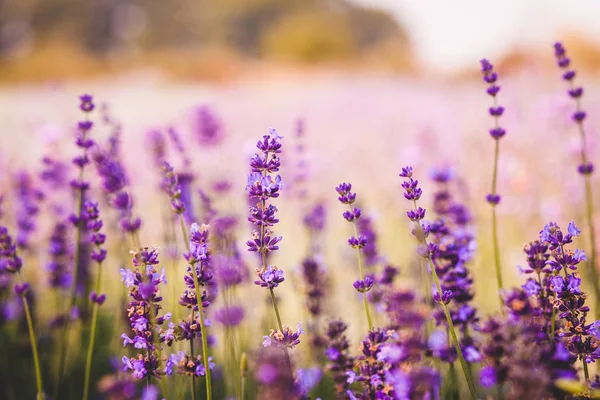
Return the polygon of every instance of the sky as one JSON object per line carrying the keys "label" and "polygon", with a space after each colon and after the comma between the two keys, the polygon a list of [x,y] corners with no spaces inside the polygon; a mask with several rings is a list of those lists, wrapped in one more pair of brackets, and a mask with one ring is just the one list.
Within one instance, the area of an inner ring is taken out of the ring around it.
{"label": "sky", "polygon": [[484,57],[495,58],[505,53],[516,46],[524,48],[537,48],[550,47],[556,40],[560,40],[567,34],[577,34],[600,43],[600,0],[501,0],[497,1],[481,0],[353,0],[354,2],[388,10],[405,26],[416,51],[418,59],[431,69],[438,70],[452,70],[471,65]]}

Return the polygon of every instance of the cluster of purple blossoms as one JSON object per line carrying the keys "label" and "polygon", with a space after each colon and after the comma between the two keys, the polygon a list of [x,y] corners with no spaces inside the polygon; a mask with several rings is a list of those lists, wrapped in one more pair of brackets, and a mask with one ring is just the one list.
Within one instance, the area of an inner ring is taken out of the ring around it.
{"label": "cluster of purple blossoms", "polygon": [[[101,232],[103,225],[103,223],[99,216],[98,203],[88,201],[84,204],[83,209],[87,223],[87,228],[89,235],[89,240],[91,244],[95,246],[95,248],[91,253],[91,259],[98,263],[98,268],[101,268],[101,264],[105,259],[107,255],[107,251],[102,247],[106,240],[106,235]],[[106,295],[93,290],[90,294],[90,299],[93,303],[97,303],[98,305],[102,305],[106,299]],[[99,287],[99,282],[98,280],[97,287]]]}
{"label": "cluster of purple blossoms", "polygon": [[262,259],[261,267],[257,269],[258,279],[255,284],[272,289],[284,280],[283,271],[273,266],[267,266],[266,259],[268,253],[277,250],[281,236],[274,236],[271,228],[280,221],[277,217],[277,209],[274,205],[266,203],[268,200],[279,196],[279,192],[283,186],[280,175],[273,175],[280,170],[280,160],[278,156],[281,152],[280,135],[271,127],[268,135],[264,135],[262,140],[258,141],[256,146],[260,153],[255,154],[250,161],[252,171],[249,175],[247,185],[249,200],[257,202],[250,207],[248,221],[259,228],[252,231],[252,240],[247,242],[248,251],[260,254]]}
{"label": "cluster of purple blossoms", "polygon": [[45,265],[48,272],[48,282],[50,287],[58,289],[67,289],[71,287],[72,281],[71,265],[72,261],[72,255],[69,243],[69,228],[66,222],[60,221],[55,224],[49,239],[48,250],[49,262]]}
{"label": "cluster of purple blossoms", "polygon": [[179,215],[183,213],[186,208],[184,204],[181,199],[181,187],[179,183],[179,178],[177,174],[175,174],[174,169],[168,162],[164,161],[161,168],[163,174],[163,178],[160,185],[161,189],[168,195],[171,201],[171,205],[173,212]]}
{"label": "cluster of purple blossoms", "polygon": [[16,240],[17,246],[21,249],[30,249],[30,237],[36,228],[36,218],[39,212],[39,203],[44,199],[44,195],[36,186],[31,175],[25,171],[21,171],[16,174],[14,179],[17,198],[17,211],[16,215],[17,231]]}
{"label": "cluster of purple blossoms", "polygon": [[256,361],[256,365],[253,369],[255,372],[255,378],[259,386],[257,394],[257,398],[268,400],[289,399],[296,399],[298,396],[298,391],[295,382],[292,369],[287,365],[288,361],[285,354],[279,350],[271,347],[265,347],[261,349]]}
{"label": "cluster of purple blossoms", "polygon": [[[529,268],[525,269],[525,273],[537,273],[537,279],[529,278],[522,288],[528,296],[533,296],[538,302],[537,311],[545,318],[545,332],[550,335],[555,333],[569,352],[585,363],[591,363],[600,357],[600,339],[596,326],[600,326],[600,322],[595,322],[590,325],[586,322],[590,308],[585,304],[587,296],[581,289],[581,279],[577,272],[577,265],[587,259],[585,254],[581,249],[571,250],[566,248],[580,232],[574,222],[569,223],[567,232],[563,233],[560,227],[555,223],[550,222],[541,230],[539,241],[533,243],[525,248],[528,255]],[[536,254],[534,260],[530,261],[531,253]],[[554,312],[559,320],[557,322],[552,316]]]}
{"label": "cluster of purple blossoms", "polygon": [[[581,131],[583,132],[582,126],[586,116],[586,112],[581,109],[581,98],[583,95],[583,88],[575,86],[574,81],[576,73],[573,69],[570,69],[570,60],[566,55],[566,51],[562,43],[558,42],[554,44],[555,56],[557,60],[557,65],[564,71],[562,77],[569,85],[568,94],[575,102],[576,108],[571,117],[580,127]],[[587,160],[587,155],[584,148],[581,153],[583,157],[582,162],[578,167],[579,174],[588,175],[594,171],[594,167],[593,163]],[[585,147],[585,142],[583,139],[583,144]]]}
{"label": "cluster of purple blossoms", "polygon": [[40,179],[47,184],[50,189],[61,189],[66,185],[67,181],[68,172],[68,168],[67,164],[59,160],[56,160],[50,157],[46,156],[42,158],[43,169],[39,174]]}
{"label": "cluster of purple blossoms", "polygon": [[[386,343],[380,348],[377,359],[384,364],[384,389],[379,394],[380,398],[404,399],[415,398],[426,398],[432,390],[436,394],[440,387],[440,375],[424,363],[424,355],[432,350],[431,341],[424,343],[425,323],[428,315],[425,305],[418,301],[413,291],[407,290],[393,290],[385,295],[385,310],[390,322],[390,336]],[[448,346],[446,341],[444,347]]]}
{"label": "cluster of purple blossoms", "polygon": [[[475,241],[472,231],[468,225],[470,221],[469,213],[463,205],[453,199],[448,186],[450,179],[445,177],[450,175],[445,173],[441,180],[436,174],[438,189],[434,194],[434,208],[437,212],[439,218],[429,225],[430,235],[433,243],[437,244],[437,251],[433,258],[433,263],[439,278],[444,298],[444,293],[451,293],[453,301],[447,306],[454,324],[462,331],[461,347],[467,361],[476,362],[480,360],[480,356],[477,350],[471,334],[479,321],[476,308],[471,304],[474,297],[473,288],[473,279],[468,268],[468,263],[472,260]],[[444,309],[438,308],[432,313],[438,325],[445,325]],[[455,355],[452,349],[448,348],[447,354],[452,355],[445,361],[453,361]],[[434,297],[439,296],[434,287]]]}
{"label": "cluster of purple blossoms", "polygon": [[[203,310],[210,305],[211,299],[214,295],[213,291],[217,289],[213,281],[213,276],[211,254],[208,247],[209,225],[200,225],[195,223],[191,225],[189,244],[191,250],[183,255],[188,262],[187,273],[184,278],[186,288],[180,298],[180,304],[194,311],[204,312]],[[202,309],[199,308],[196,289],[195,276],[197,277],[199,288],[201,291],[201,303]]]}
{"label": "cluster of purple blossoms", "polygon": [[159,131],[161,130],[154,129],[147,131],[146,138],[146,143],[149,150],[151,154],[152,161],[154,166],[158,169],[162,167],[166,157],[166,141],[164,135]]}
{"label": "cluster of purple blossoms", "polygon": [[5,226],[0,226],[0,271],[10,273],[19,273],[23,265],[22,259],[17,254],[17,247],[7,229]]}
{"label": "cluster of purple blossoms", "polygon": [[120,218],[120,226],[123,232],[135,236],[141,226],[141,218],[133,216],[133,208],[134,204],[133,199],[127,188],[128,182],[126,174],[122,164],[108,152],[97,147],[92,155],[96,169],[101,179],[101,185],[104,192],[108,199],[110,205],[119,212]]}
{"label": "cluster of purple blossoms", "polygon": [[347,382],[351,385],[355,382],[359,382],[362,386],[362,391],[355,393],[351,390],[346,391],[351,399],[391,398],[389,397],[383,397],[388,389],[385,381],[386,369],[385,362],[381,360],[381,350],[390,337],[392,332],[385,331],[379,328],[369,331],[365,338],[361,343],[360,348],[361,354],[355,359],[358,366],[358,374],[353,370],[346,371]]}
{"label": "cluster of purple blossoms", "polygon": [[[166,362],[165,372],[169,377],[173,372],[174,369],[177,374],[193,377],[206,376],[206,368],[202,361],[202,356],[191,357],[182,351],[170,355]],[[209,363],[209,367],[212,371],[216,365],[212,361],[212,356],[208,357]]]}
{"label": "cluster of purple blossoms", "polygon": [[132,271],[121,268],[120,272],[124,283],[129,290],[130,303],[127,312],[131,327],[132,337],[125,333],[121,335],[123,346],[130,345],[143,352],[134,357],[122,357],[124,371],[130,371],[133,377],[140,379],[150,376],[160,377],[166,373],[161,367],[160,352],[161,332],[159,328],[164,322],[170,320],[171,314],[159,315],[162,299],[159,288],[160,283],[166,284],[166,279],[164,271],[159,274],[155,267],[158,263],[158,252],[153,249],[144,248],[134,254],[133,263],[136,269]]}
{"label": "cluster of purple blossoms", "polygon": [[514,289],[505,293],[504,300],[508,310],[508,315],[504,317],[492,317],[484,322],[479,330],[485,339],[480,347],[486,364],[480,371],[480,383],[487,388],[496,385],[504,385],[507,398],[554,398],[561,395],[554,383],[557,378],[572,379],[578,375],[572,365],[576,359],[560,341],[550,341],[543,331],[543,321],[539,319],[538,305],[534,297],[528,297],[524,290]]}
{"label": "cluster of purple blossoms", "polygon": [[204,105],[197,108],[195,111],[193,122],[193,128],[196,138],[201,146],[212,147],[217,146],[224,139],[224,133],[222,123],[216,114],[209,107]]}
{"label": "cluster of purple blossoms", "polygon": [[328,340],[327,347],[325,354],[328,360],[327,367],[335,384],[336,391],[338,396],[344,396],[349,389],[350,385],[347,380],[346,372],[352,370],[354,363],[354,359],[349,351],[350,345],[347,337],[345,333],[348,325],[341,320],[333,320],[329,322],[326,334]]}
{"label": "cluster of purple blossoms", "polygon": [[283,330],[271,330],[268,336],[263,336],[263,347],[268,347],[272,346],[278,348],[287,348],[292,349],[300,343],[300,335],[305,333],[301,328],[300,323],[299,323],[296,331],[289,327],[283,326]]}

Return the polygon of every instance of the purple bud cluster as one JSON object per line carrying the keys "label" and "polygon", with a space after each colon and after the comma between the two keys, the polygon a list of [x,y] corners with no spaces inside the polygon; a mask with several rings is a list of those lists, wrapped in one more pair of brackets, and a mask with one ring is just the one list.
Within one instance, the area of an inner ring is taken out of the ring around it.
{"label": "purple bud cluster", "polygon": [[[449,178],[441,180],[436,179],[437,189],[434,195],[434,209],[440,218],[429,225],[430,238],[437,246],[437,250],[433,258],[435,269],[440,281],[442,292],[441,296],[434,288],[433,298],[436,302],[446,304],[454,325],[460,328],[462,335],[460,344],[467,361],[475,362],[480,360],[480,356],[469,332],[473,332],[479,320],[476,309],[472,303],[474,297],[473,288],[473,280],[468,265],[474,255],[475,241],[472,229],[469,225],[471,219],[468,211],[465,206],[453,198],[449,185],[453,179]],[[436,308],[433,314],[438,325],[445,324],[446,320],[443,308]],[[448,349],[448,353],[452,353],[453,349]]]}
{"label": "purple bud cluster", "polygon": [[54,226],[48,244],[48,254],[49,260],[46,265],[46,269],[48,272],[48,282],[51,287],[57,289],[67,289],[71,287],[72,281],[71,265],[72,261],[72,250],[69,245],[70,233],[68,224],[60,220]]}
{"label": "purple bud cluster", "polygon": [[[89,119],[89,114],[94,110],[95,106],[91,95],[83,94],[85,95],[80,96],[80,110],[85,113],[85,120],[78,122],[78,130],[76,138],[76,144],[81,150],[81,154],[73,158],[72,162],[79,170],[79,177],[70,181],[70,185],[75,191],[79,191],[82,199],[86,190],[89,189],[89,183],[83,179],[83,172],[85,168],[90,162],[88,155],[89,149],[94,145],[94,141],[89,138],[89,133],[94,125]],[[75,210],[79,213],[81,210]]]}
{"label": "purple bud cluster", "polygon": [[161,331],[159,327],[166,321],[170,320],[171,316],[169,313],[159,317],[162,299],[159,288],[160,283],[166,284],[166,278],[164,270],[160,274],[155,270],[158,263],[158,252],[154,249],[144,248],[133,254],[134,271],[121,269],[122,280],[129,291],[130,302],[126,312],[130,323],[132,337],[126,333],[122,333],[123,346],[131,345],[142,352],[133,357],[122,356],[123,371],[131,371],[132,376],[138,379],[142,379],[148,376],[154,376],[159,378],[167,372],[161,367],[160,353]]}
{"label": "purple bud cluster", "polygon": [[487,59],[480,60],[483,77],[484,82],[488,84],[487,93],[493,98],[493,106],[489,108],[489,114],[495,119],[495,127],[490,130],[490,135],[496,140],[501,139],[506,133],[505,129],[504,129],[499,126],[499,118],[504,114],[504,107],[497,105],[497,95],[500,90],[500,87],[497,83],[498,75],[493,66]]}
{"label": "purple bud cluster", "polygon": [[[88,201],[84,203],[83,209],[87,223],[87,228],[90,242],[94,247],[91,253],[91,259],[97,262],[99,268],[101,268],[101,264],[105,259],[107,255],[107,251],[103,246],[106,240],[106,235],[101,232],[103,226],[103,222],[100,218],[98,207],[98,203]],[[92,291],[89,297],[92,302],[102,305],[106,299],[106,294],[97,293],[99,289]],[[97,289],[99,287],[100,282],[97,282]]]}
{"label": "purple bud cluster", "polygon": [[104,192],[108,197],[110,205],[120,213],[120,226],[123,232],[131,234],[135,234],[141,227],[141,218],[133,216],[133,198],[127,189],[128,181],[123,165],[117,158],[106,151],[96,147],[92,153],[92,157],[97,171],[101,180],[101,186]]}
{"label": "purple bud cluster", "polygon": [[14,181],[17,199],[17,204],[16,221],[17,227],[16,244],[21,249],[30,249],[30,236],[36,231],[36,219],[40,208],[39,204],[44,199],[44,195],[41,190],[37,189],[32,176],[27,171],[21,171],[16,174]]}
{"label": "purple bud cluster", "polygon": [[351,390],[347,391],[349,397],[370,399],[379,398],[383,395],[387,385],[385,381],[386,369],[386,362],[382,360],[381,353],[386,343],[391,337],[392,332],[383,330],[378,327],[368,332],[360,347],[361,354],[355,359],[358,366],[358,372],[351,370],[346,371],[347,381],[350,385],[356,382],[360,382],[362,386],[362,392],[355,393]]}
{"label": "purple bud cluster", "polygon": [[195,311],[199,311],[193,267],[199,283],[201,296],[200,301],[203,309],[209,306],[211,301],[212,290],[215,286],[213,281],[212,258],[208,247],[209,229],[208,225],[199,225],[195,223],[191,225],[189,244],[191,250],[183,255],[188,262],[187,273],[184,278],[186,288],[180,298],[179,303],[184,306]]}
{"label": "purple bud cluster", "polygon": [[482,368],[480,374],[480,383],[487,388],[496,385],[502,385],[508,381],[511,385],[505,385],[508,391],[506,398],[554,398],[561,395],[554,385],[554,381],[559,378],[568,379],[576,379],[576,371],[571,364],[577,359],[565,347],[560,341],[549,341],[543,330],[543,322],[539,320],[536,300],[532,297],[528,297],[522,290],[515,289],[505,294],[505,303],[508,307],[509,313],[507,317],[493,317],[485,321],[481,326],[479,330],[485,339],[481,346],[481,350],[487,365]]}
{"label": "purple bud cluster", "polygon": [[222,141],[224,137],[224,132],[222,123],[217,115],[208,106],[204,105],[196,108],[193,123],[193,130],[199,144],[203,147],[213,147],[219,145]]}
{"label": "purple bud cluster", "polygon": [[283,326],[283,330],[271,330],[268,336],[263,336],[263,347],[268,347],[272,346],[278,348],[287,348],[292,349],[300,343],[300,335],[305,333],[301,328],[300,324],[299,322],[296,331],[289,327]]}
{"label": "purple bud cluster", "polygon": [[351,371],[354,365],[354,359],[350,353],[350,344],[345,333],[348,325],[341,320],[333,320],[329,322],[326,334],[328,341],[327,347],[325,354],[328,360],[327,369],[330,373],[335,385],[337,396],[345,396],[350,387],[350,384],[347,379],[346,372]]}
{"label": "purple bud cluster", "polygon": [[[600,357],[600,338],[595,327],[600,325],[600,321],[589,325],[586,321],[590,308],[586,304],[586,295],[581,288],[581,279],[577,271],[578,264],[586,260],[586,255],[581,249],[571,250],[566,247],[581,232],[574,222],[569,223],[567,231],[563,233],[560,227],[555,223],[551,222],[544,227],[540,234],[539,240],[526,246],[525,251],[528,256],[528,268],[522,269],[524,273],[538,275],[534,278],[528,278],[523,288],[525,294],[537,300],[536,310],[545,320],[544,331],[548,334],[554,332],[569,352],[584,362],[589,363],[593,362]],[[556,314],[555,329],[551,329],[553,310]]]}
{"label": "purple bud cluster", "polygon": [[181,187],[179,183],[179,178],[177,174],[175,174],[174,169],[168,162],[164,161],[161,168],[163,174],[163,178],[160,186],[163,191],[169,196],[171,203],[172,210],[177,214],[182,214],[185,210],[185,204],[181,200]]}

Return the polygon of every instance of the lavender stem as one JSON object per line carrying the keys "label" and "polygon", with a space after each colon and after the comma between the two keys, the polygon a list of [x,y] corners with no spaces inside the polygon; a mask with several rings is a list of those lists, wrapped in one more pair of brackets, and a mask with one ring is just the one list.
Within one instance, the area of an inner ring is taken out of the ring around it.
{"label": "lavender stem", "polygon": [[[37,392],[36,399],[38,400],[42,400],[44,399],[42,378],[39,358],[37,346],[37,342],[35,334],[31,312],[28,302],[26,298],[26,294],[21,295],[22,300],[27,323],[34,362],[34,367],[36,379]],[[18,277],[21,285],[24,281],[19,270]]]}

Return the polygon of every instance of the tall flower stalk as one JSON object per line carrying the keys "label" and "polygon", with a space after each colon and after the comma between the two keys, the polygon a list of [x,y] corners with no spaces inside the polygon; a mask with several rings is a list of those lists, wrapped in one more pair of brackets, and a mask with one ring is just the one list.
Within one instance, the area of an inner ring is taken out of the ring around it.
{"label": "tall flower stalk", "polygon": [[[491,191],[486,197],[487,202],[491,205],[492,213],[492,243],[493,247],[496,276],[497,283],[499,290],[503,289],[503,285],[500,254],[498,240],[498,232],[496,206],[500,203],[501,197],[497,192],[497,177],[500,143],[500,139],[505,136],[506,130],[499,125],[499,118],[504,114],[504,107],[498,105],[497,99],[497,95],[500,90],[500,86],[496,84],[499,75],[494,71],[493,66],[488,60],[482,59],[480,62],[482,67],[483,79],[488,85],[487,92],[492,98],[493,105],[489,108],[489,113],[492,117],[494,121],[494,126],[489,132],[495,142],[493,171],[492,176]],[[499,293],[500,305],[503,301],[502,297]]]}
{"label": "tall flower stalk", "polygon": [[[191,321],[195,322],[195,312],[198,312],[204,369],[203,373],[192,375],[192,381],[195,379],[194,376],[205,375],[206,379],[206,395],[208,400],[212,399],[212,392],[211,371],[212,367],[211,358],[208,352],[208,343],[207,324],[204,313],[204,309],[210,305],[209,297],[206,289],[201,289],[212,283],[213,275],[209,265],[210,261],[210,253],[207,245],[208,241],[209,229],[208,225],[199,226],[195,222],[191,227],[188,248],[188,252],[184,255],[189,264],[188,273],[185,277],[186,289],[181,297],[180,304],[187,306],[192,310],[191,317]],[[191,357],[194,358],[193,340],[198,335],[192,332],[190,339],[190,345]],[[183,222],[183,217],[180,213],[182,224],[183,233],[187,237],[186,231]],[[195,386],[192,394],[195,399]]]}
{"label": "tall flower stalk", "polygon": [[[212,399],[211,369],[209,361],[207,335],[205,318],[203,308],[209,305],[207,291],[202,292],[200,288],[212,283],[213,275],[209,265],[210,257],[207,244],[208,240],[208,225],[199,226],[195,222],[191,227],[189,241],[185,223],[184,216],[187,207],[185,202],[181,199],[182,189],[177,175],[170,164],[164,161],[162,166],[163,178],[161,185],[162,190],[168,195],[171,202],[172,211],[179,216],[183,238],[187,248],[186,258],[189,264],[188,274],[185,278],[186,288],[179,303],[191,309],[189,324],[182,322],[181,326],[183,332],[189,331],[189,335],[180,335],[181,339],[190,340],[190,357],[194,360],[194,340],[197,335],[195,331],[186,328],[195,324],[196,320],[195,313],[198,312],[204,369],[203,376],[205,373],[207,399]],[[192,381],[192,398],[196,399],[195,379],[199,374],[191,373]]]}
{"label": "tall flower stalk", "polygon": [[90,293],[89,299],[93,303],[91,325],[85,369],[83,399],[88,399],[91,367],[96,335],[97,323],[99,308],[106,300],[106,294],[100,293],[102,276],[102,263],[106,257],[107,251],[102,247],[106,239],[106,235],[101,232],[103,223],[99,216],[98,204],[93,202],[87,201],[84,206],[87,222],[87,226],[90,233],[89,239],[96,249],[92,252],[91,257],[97,264],[97,270],[95,290]]}
{"label": "tall flower stalk", "polygon": [[68,340],[71,327],[71,313],[76,304],[77,298],[78,272],[82,254],[82,241],[83,233],[86,228],[84,216],[82,211],[85,198],[85,193],[89,188],[89,182],[84,180],[84,174],[85,166],[90,163],[88,152],[90,148],[94,145],[94,141],[89,138],[89,132],[94,124],[89,120],[89,114],[94,110],[95,106],[91,95],[83,95],[79,97],[81,102],[80,107],[86,118],[78,123],[78,134],[76,140],[76,144],[81,150],[81,154],[73,159],[73,164],[77,166],[79,170],[78,178],[74,179],[70,182],[71,186],[76,192],[76,207],[74,212],[70,218],[76,229],[75,247],[73,271],[70,293],[63,332],[58,372],[57,398],[61,389],[62,379],[66,371],[68,350]]}
{"label": "tall flower stalk", "polygon": [[558,66],[564,71],[562,78],[569,84],[568,94],[574,100],[575,106],[575,110],[571,116],[572,120],[576,123],[580,138],[581,145],[580,152],[581,163],[578,167],[578,172],[584,177],[584,187],[586,203],[586,220],[589,232],[589,252],[590,256],[587,265],[587,269],[588,277],[594,291],[595,309],[596,317],[600,319],[600,285],[596,262],[595,226],[594,221],[594,209],[591,176],[594,171],[594,166],[587,153],[587,146],[586,135],[583,123],[586,117],[586,112],[582,110],[581,100],[583,93],[583,88],[575,86],[574,79],[576,74],[574,70],[570,69],[570,60],[566,55],[565,49],[561,43],[558,42],[554,44],[555,54]]}
{"label": "tall flower stalk", "polygon": [[434,262],[438,252],[438,248],[435,244],[427,242],[427,238],[430,232],[430,226],[420,223],[425,217],[426,210],[418,206],[417,202],[420,198],[422,194],[422,190],[418,187],[418,180],[412,180],[413,171],[411,167],[405,167],[399,175],[406,180],[401,184],[405,191],[403,196],[413,203],[413,209],[407,212],[408,218],[413,222],[415,226],[412,232],[417,239],[419,243],[418,253],[426,260],[436,288],[433,299],[443,307],[444,312],[449,331],[461,365],[472,398],[475,399],[475,392],[470,371],[464,357],[454,326],[448,305],[452,299],[453,295],[450,290],[443,291],[439,279]]}
{"label": "tall flower stalk", "polygon": [[[279,170],[281,164],[278,156],[281,152],[281,145],[280,140],[284,138],[279,135],[275,129],[270,128],[269,133],[257,142],[256,146],[259,151],[251,158],[250,163],[252,171],[249,175],[246,188],[251,202],[257,201],[254,205],[250,207],[248,221],[259,228],[252,231],[252,240],[247,241],[248,251],[258,253],[261,261],[260,267],[256,268],[257,279],[254,284],[268,289],[271,299],[279,330],[275,336],[282,339],[279,344],[284,350],[287,363],[291,370],[291,362],[289,357],[288,348],[295,346],[290,343],[282,343],[291,330],[283,325],[273,289],[285,280],[284,271],[273,265],[268,265],[267,254],[279,249],[278,244],[282,237],[273,235],[272,227],[280,221],[277,217],[278,208],[271,204],[267,204],[268,200],[279,197],[279,191],[283,188],[280,174],[275,175]],[[270,341],[265,341],[264,346],[270,345]]]}
{"label": "tall flower stalk", "polygon": [[13,241],[12,237],[10,236],[6,227],[0,225],[0,261],[1,269],[16,275],[17,282],[14,287],[15,294],[21,298],[28,328],[33,357],[37,391],[36,400],[43,400],[45,397],[43,390],[43,384],[40,363],[40,358],[38,354],[37,342],[33,322],[31,311],[27,297],[30,287],[29,283],[25,281],[22,276],[21,271],[23,264],[22,260],[17,254],[17,246]]}
{"label": "tall flower stalk", "polygon": [[367,292],[373,287],[374,281],[370,276],[365,277],[364,270],[362,249],[367,245],[367,239],[364,235],[359,235],[358,231],[357,222],[361,215],[361,209],[353,206],[356,199],[356,193],[351,193],[352,185],[349,183],[342,183],[335,188],[339,195],[338,200],[343,204],[348,205],[348,210],[343,213],[344,218],[351,223],[355,234],[348,241],[349,245],[353,248],[357,250],[359,273],[360,280],[354,282],[355,289],[362,294],[366,317],[369,331],[373,330],[373,325],[368,303]]}

